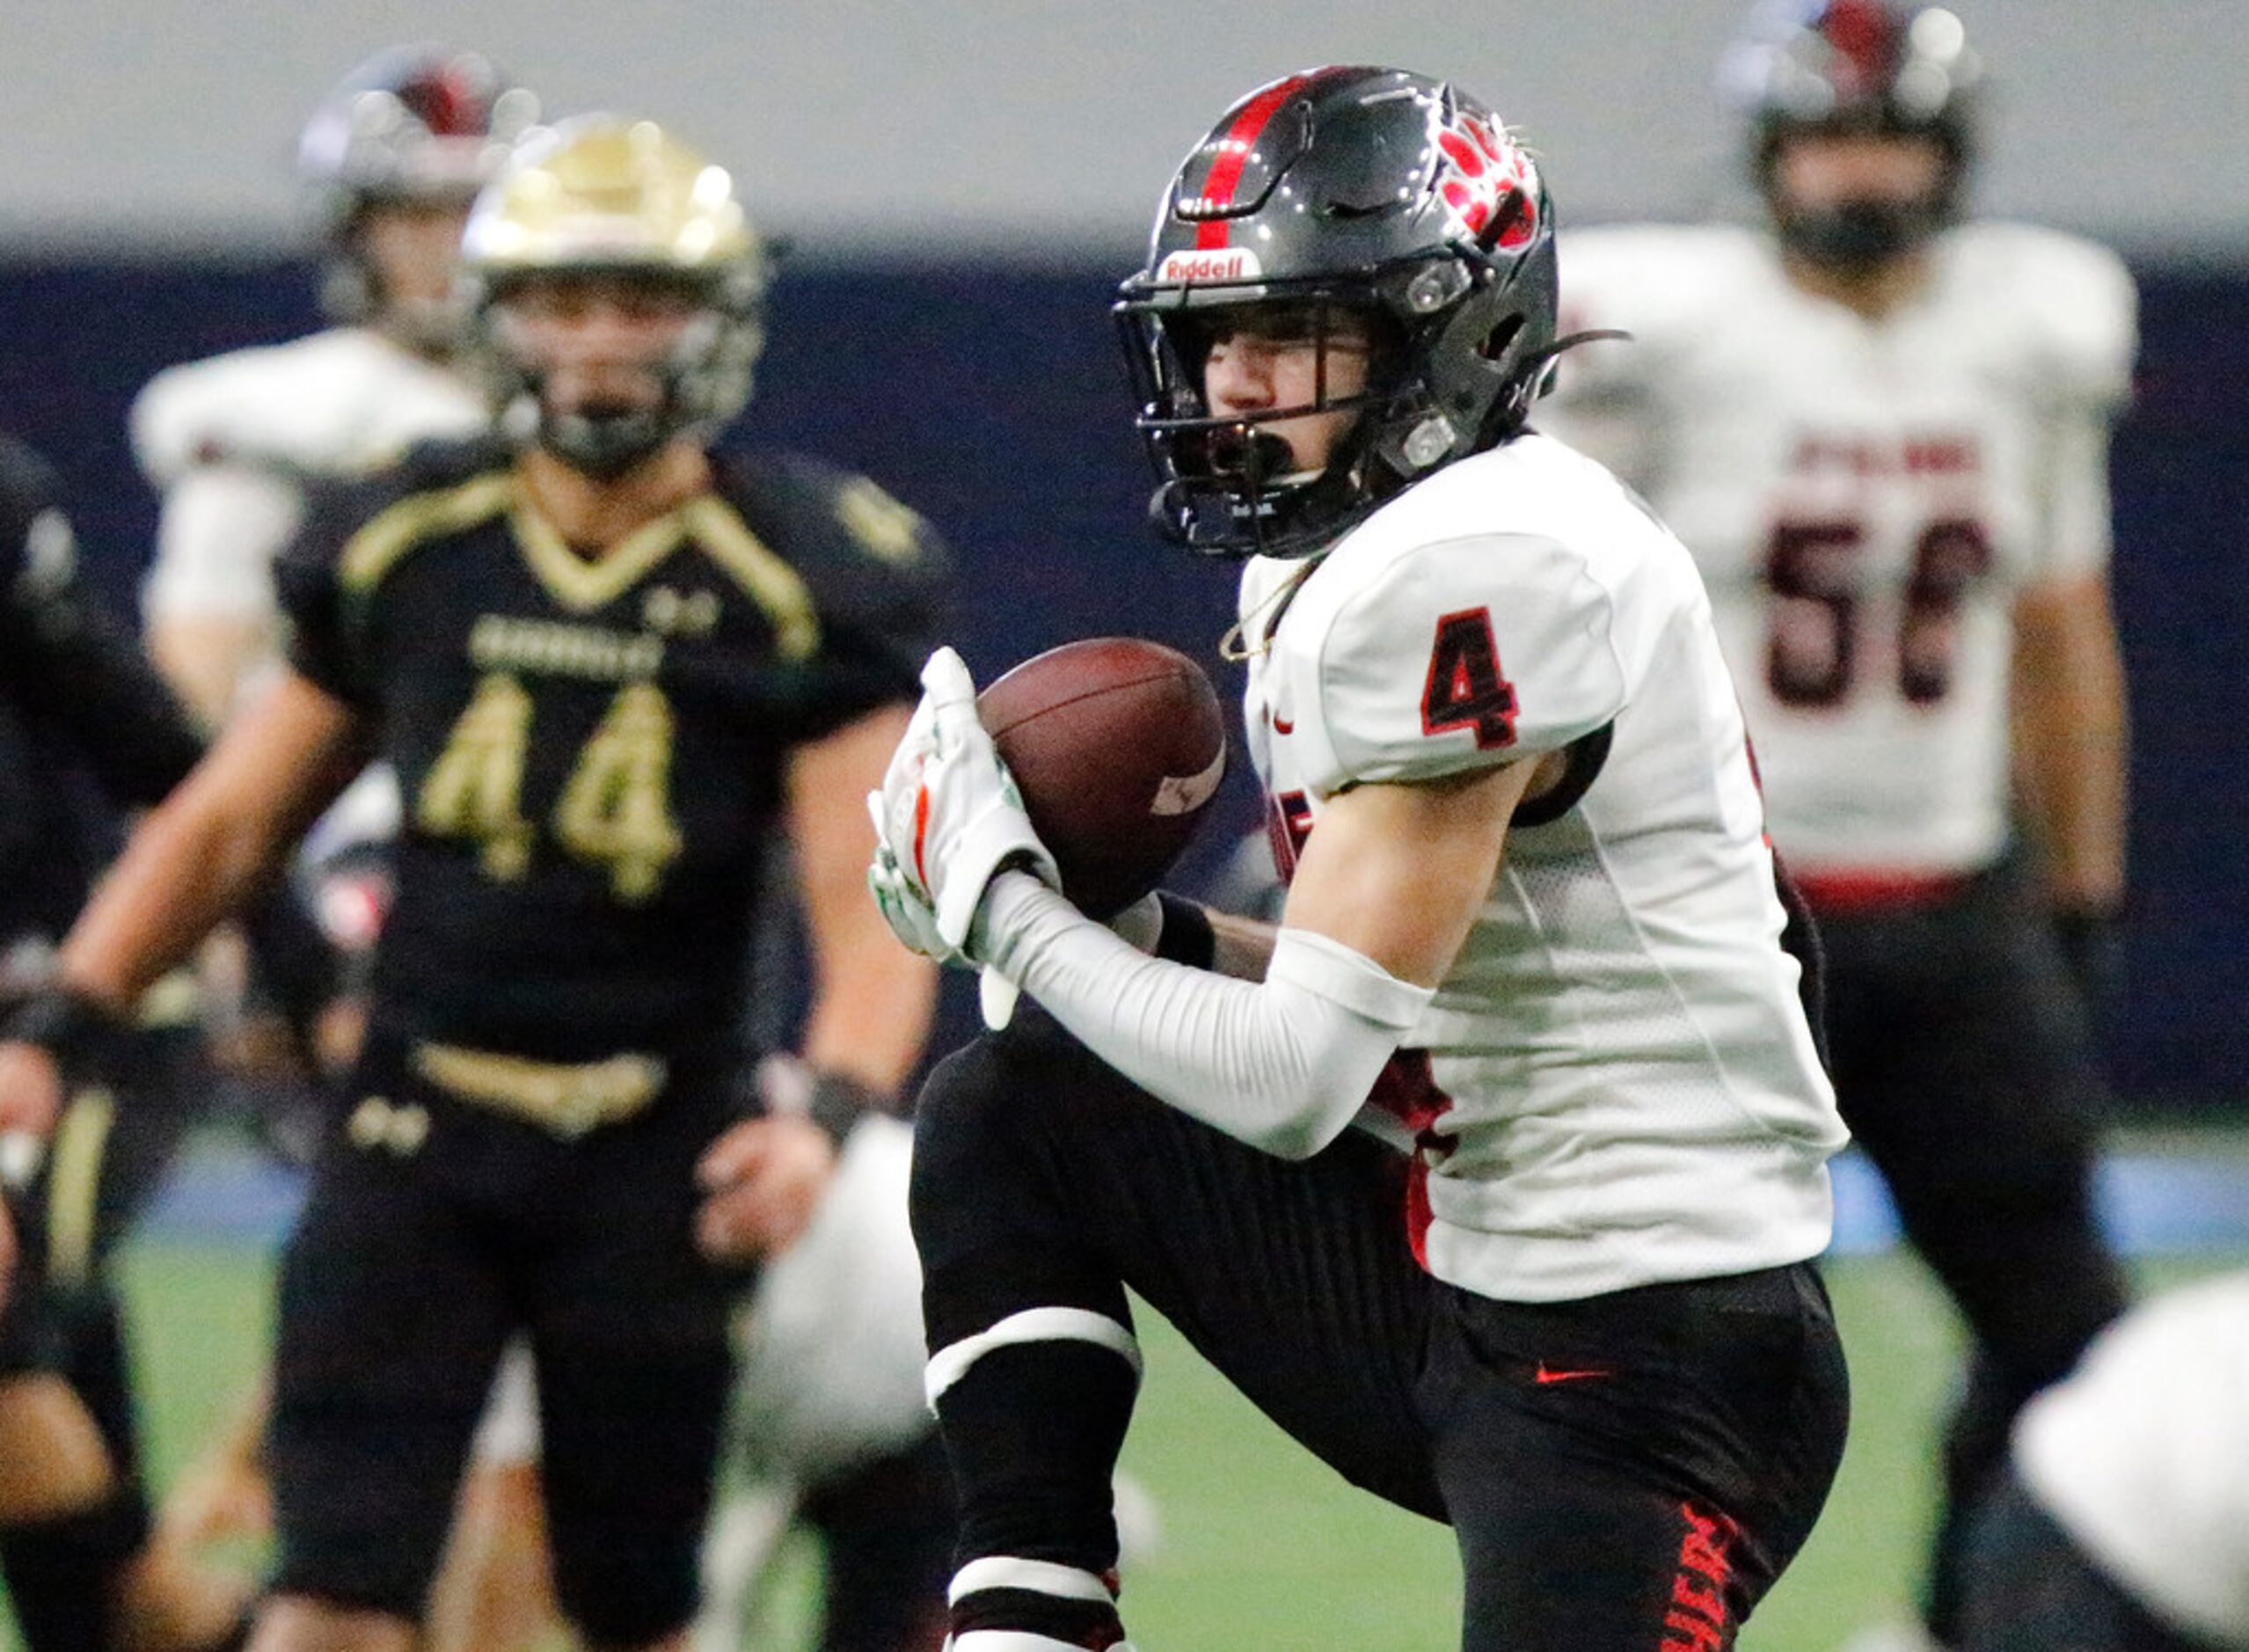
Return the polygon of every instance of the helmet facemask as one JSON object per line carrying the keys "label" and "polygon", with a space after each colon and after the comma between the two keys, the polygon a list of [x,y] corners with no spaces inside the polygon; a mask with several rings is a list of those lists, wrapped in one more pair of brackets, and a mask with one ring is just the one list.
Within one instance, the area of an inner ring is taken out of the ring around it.
{"label": "helmet facemask", "polygon": [[[1234,293],[1220,283],[1191,290],[1184,302],[1127,298],[1116,311],[1142,410],[1137,422],[1160,480],[1150,514],[1158,532],[1194,551],[1219,555],[1302,556],[1319,549],[1416,479],[1449,462],[1496,444],[1518,429],[1546,373],[1541,347],[1552,340],[1551,241],[1542,259],[1519,263],[1452,252],[1394,267],[1351,282],[1266,281]],[[1307,402],[1241,413],[1214,415],[1203,393],[1201,365],[1216,317],[1278,311],[1311,313],[1316,392]],[[1306,416],[1352,414],[1319,470],[1299,470],[1288,443],[1271,427]],[[1346,396],[1330,391],[1328,318],[1349,316],[1367,340],[1362,388]],[[1543,326],[1523,312],[1520,300],[1544,281]]]}
{"label": "helmet facemask", "polygon": [[[528,139],[500,177],[479,195],[464,238],[464,267],[476,300],[477,336],[506,434],[601,480],[622,476],[675,441],[711,442],[746,406],[763,341],[767,257],[725,172],[652,123],[597,115],[580,118]],[[552,381],[557,365],[540,347],[546,323],[566,326],[573,289],[581,302],[613,303],[628,328],[644,303],[682,320],[668,339],[629,367],[649,375],[649,392],[559,403]],[[565,313],[534,315],[544,298]]]}
{"label": "helmet facemask", "polygon": [[[1369,454],[1368,433],[1393,394],[1398,370],[1398,341],[1385,316],[1334,293],[1311,289],[1276,292],[1270,283],[1260,296],[1195,308],[1121,306],[1117,315],[1143,410],[1139,424],[1163,483],[1150,509],[1160,532],[1193,550],[1218,553],[1300,554],[1329,538],[1356,502]],[[1208,367],[1216,340],[1249,339],[1243,349],[1303,351],[1310,355],[1311,391],[1281,405],[1215,413],[1208,389]],[[1331,433],[1297,432],[1297,442],[1326,440],[1319,464],[1304,464],[1286,426],[1315,420],[1339,421]]]}
{"label": "helmet facemask", "polygon": [[[713,439],[747,403],[763,331],[756,292],[727,292],[724,282],[629,270],[610,273],[576,269],[548,274],[519,274],[490,288],[480,307],[478,330],[487,375],[500,408],[501,430],[520,445],[536,445],[589,478],[609,481],[625,474],[674,441]],[[688,312],[670,344],[634,366],[646,376],[649,395],[595,394],[559,406],[551,384],[555,364],[543,356],[515,305],[544,282],[606,284],[658,289]]]}
{"label": "helmet facemask", "polygon": [[1758,171],[1775,231],[1785,248],[1810,264],[1845,274],[1873,270],[1908,258],[1959,217],[1965,170],[1958,147],[1944,135],[1906,128],[1880,128],[1867,135],[1895,142],[1922,138],[1937,144],[1940,163],[1933,185],[1917,193],[1850,192],[1824,203],[1807,203],[1793,196],[1786,184],[1785,155],[1789,145],[1827,136],[1858,136],[1859,129],[1839,125],[1780,129],[1768,138]]}
{"label": "helmet facemask", "polygon": [[[1847,275],[1868,273],[1909,256],[1961,216],[1969,167],[1974,111],[1982,71],[1956,16],[1937,6],[1915,8],[1898,0],[1818,0],[1818,4],[1761,13],[1751,35],[1730,50],[1721,68],[1721,87],[1751,116],[1752,171],[1782,245],[1808,264]],[[1788,145],[1824,137],[1924,141],[1935,146],[1940,163],[1928,188],[1909,197],[1869,189],[1814,204],[1793,197],[1783,174]]]}
{"label": "helmet facemask", "polygon": [[[449,194],[370,196],[361,201],[339,230],[323,280],[322,303],[331,316],[372,326],[409,349],[432,358],[449,358],[467,343],[474,314],[456,270],[459,234],[474,194],[464,192]],[[397,244],[414,235],[411,230],[387,249],[380,244],[385,216],[444,217],[447,222],[442,266],[448,279],[439,292],[409,290],[397,277],[399,262],[438,255]]]}

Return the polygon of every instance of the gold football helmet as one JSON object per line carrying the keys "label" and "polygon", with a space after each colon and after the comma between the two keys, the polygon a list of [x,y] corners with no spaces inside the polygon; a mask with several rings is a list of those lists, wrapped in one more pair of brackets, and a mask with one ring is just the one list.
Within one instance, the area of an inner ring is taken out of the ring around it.
{"label": "gold football helmet", "polygon": [[[463,238],[464,269],[475,303],[478,334],[501,401],[504,427],[592,475],[619,474],[683,434],[707,440],[737,415],[748,399],[763,339],[763,303],[769,259],[727,172],[651,121],[589,114],[529,135],[476,201]],[[504,313],[507,297],[529,282],[617,274],[687,289],[697,300],[699,312],[661,369],[663,405],[650,413],[559,415],[541,398],[542,368],[511,340]]]}

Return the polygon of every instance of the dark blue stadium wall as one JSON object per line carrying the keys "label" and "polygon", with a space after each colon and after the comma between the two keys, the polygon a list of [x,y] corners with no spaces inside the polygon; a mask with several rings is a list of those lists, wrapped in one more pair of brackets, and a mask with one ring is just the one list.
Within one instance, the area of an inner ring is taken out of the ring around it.
{"label": "dark blue stadium wall", "polygon": [[[776,296],[771,342],[744,441],[801,448],[869,472],[936,522],[956,549],[962,574],[956,637],[980,677],[1072,636],[1125,631],[1165,639],[1208,660],[1229,617],[1230,574],[1160,548],[1143,527],[1147,473],[1131,434],[1102,269],[839,267],[790,271]],[[2132,674],[2136,810],[2127,991],[2106,1032],[2117,1078],[2135,1100],[2204,1109],[2238,1108],[2249,1090],[2249,583],[2239,573],[2249,530],[2249,274],[2145,267],[2142,396],[2115,454],[2119,609]],[[124,412],[134,389],[165,363],[299,332],[317,323],[303,267],[80,261],[0,266],[0,426],[45,450],[64,472],[91,560],[120,605],[128,603],[155,514],[125,446]],[[1255,823],[1250,788],[1237,777],[1230,825]],[[1207,874],[1220,849],[1213,835],[1185,877]]]}

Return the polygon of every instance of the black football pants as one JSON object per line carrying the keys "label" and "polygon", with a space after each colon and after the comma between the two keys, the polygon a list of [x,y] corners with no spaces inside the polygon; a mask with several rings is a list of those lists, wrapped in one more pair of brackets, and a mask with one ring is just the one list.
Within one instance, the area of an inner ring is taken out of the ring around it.
{"label": "black football pants", "polygon": [[1945,1460],[1946,1499],[1932,1558],[1927,1606],[1931,1631],[1949,1641],[1957,1618],[1963,1518],[2001,1462],[2012,1418],[2030,1395],[2067,1371],[2095,1334],[2125,1305],[2122,1274],[2098,1231],[2092,1198],[2096,1129],[2105,1101],[2085,1020],[2049,932],[2007,870],[1981,876],[1958,902],[1906,912],[1820,917],[1827,965],[1827,1034],[1840,1108],[1858,1144],[1884,1174],[1908,1239],[1945,1285],[1968,1324],[1975,1349],[1963,1398],[1950,1425]]}
{"label": "black football pants", "polygon": [[644,1113],[570,1140],[435,1091],[379,1037],[362,1057],[351,1094],[416,1126],[385,1137],[337,1120],[315,1166],[309,1199],[279,1271],[272,1459],[279,1556],[275,1590],[418,1619],[452,1518],[456,1488],[507,1339],[527,1331],[537,1364],[544,1492],[558,1594],[566,1614],[593,1644],[629,1646],[658,1640],[690,1621],[696,1609],[698,1552],[731,1374],[727,1316],[744,1280],[708,1265],[693,1245],[696,1159],[734,1115],[722,1073],[677,1078]]}
{"label": "black football pants", "polygon": [[[1822,1288],[1806,1265],[1550,1305],[1504,1304],[1436,1283],[1414,1264],[1405,1236],[1403,1161],[1355,1131],[1303,1164],[1259,1154],[1138,1093],[1026,1005],[1015,1027],[955,1055],[932,1077],[918,1111],[913,1204],[931,1345],[939,1358],[1052,1308],[1128,1325],[1124,1287],[1137,1290],[1271,1419],[1355,1484],[1455,1528],[1464,1566],[1464,1648],[1613,1652],[1720,1648],[1803,1542],[1824,1499],[1844,1444],[1848,1383]],[[1123,1431],[1099,1389],[1126,1365],[1091,1342],[1014,1341],[975,1360],[938,1406],[964,1502],[962,1560],[1017,1555],[1099,1575],[1115,1563],[1105,1461],[1085,1473],[1083,1430]]]}

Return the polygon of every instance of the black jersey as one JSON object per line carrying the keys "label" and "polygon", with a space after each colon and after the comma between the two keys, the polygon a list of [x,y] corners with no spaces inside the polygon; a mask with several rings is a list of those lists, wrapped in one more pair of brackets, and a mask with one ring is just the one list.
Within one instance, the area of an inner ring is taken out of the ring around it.
{"label": "black jersey", "polygon": [[0,439],[0,947],[25,933],[59,935],[77,915],[94,874],[115,849],[117,806],[156,803],[194,765],[202,748],[193,726],[125,627],[93,603],[78,580],[75,543],[48,468],[25,449]]}
{"label": "black jersey", "polygon": [[406,804],[395,862],[397,896],[374,961],[375,1017],[408,1036],[571,1063],[625,1051],[666,1053],[725,1039],[733,1027],[758,876],[792,750],[883,705],[911,698],[931,633],[943,555],[924,524],[870,483],[790,457],[722,462],[714,487],[594,558],[573,551],[523,501],[507,450],[486,442],[423,449],[396,471],[315,501],[303,534],[277,570],[296,670],[370,719]]}

